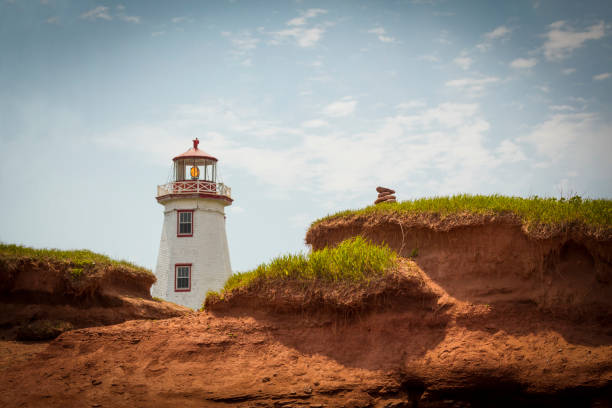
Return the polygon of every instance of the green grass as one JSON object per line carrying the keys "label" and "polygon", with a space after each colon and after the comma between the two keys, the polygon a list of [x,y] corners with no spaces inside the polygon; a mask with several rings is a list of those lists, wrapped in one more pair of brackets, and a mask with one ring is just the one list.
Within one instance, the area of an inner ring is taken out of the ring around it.
{"label": "green grass", "polygon": [[0,257],[9,258],[27,257],[38,259],[47,259],[51,260],[69,262],[74,266],[73,271],[81,271],[72,273],[73,277],[77,278],[82,272],[84,267],[92,266],[96,264],[101,265],[124,266],[142,272],[151,274],[151,271],[145,268],[123,260],[115,260],[105,255],[100,254],[87,250],[74,250],[42,249],[33,248],[19,245],[0,243]]}
{"label": "green grass", "polygon": [[81,277],[83,273],[84,268],[71,268],[69,271],[73,279],[77,279]]}
{"label": "green grass", "polygon": [[474,195],[462,194],[453,196],[424,198],[394,203],[385,203],[354,210],[347,210],[329,215],[313,222],[311,227],[327,220],[354,215],[383,214],[410,214],[414,215],[432,213],[437,214],[444,218],[450,215],[465,213],[478,214],[501,214],[512,213],[520,217],[524,224],[544,224],[557,225],[578,222],[590,227],[599,228],[612,228],[612,200],[606,199],[586,199],[576,196],[569,199],[543,198],[536,196],[526,198],[497,195]]}
{"label": "green grass", "polygon": [[[377,246],[358,236],[344,241],[334,248],[327,248],[307,254],[289,254],[275,258],[269,263],[264,263],[251,271],[233,274],[226,282],[222,292],[226,294],[239,287],[246,287],[257,281],[266,280],[287,280],[336,282],[341,281],[356,282],[365,281],[384,275],[395,265],[397,256],[393,251],[386,246]],[[207,296],[217,294],[214,292],[208,292]]]}

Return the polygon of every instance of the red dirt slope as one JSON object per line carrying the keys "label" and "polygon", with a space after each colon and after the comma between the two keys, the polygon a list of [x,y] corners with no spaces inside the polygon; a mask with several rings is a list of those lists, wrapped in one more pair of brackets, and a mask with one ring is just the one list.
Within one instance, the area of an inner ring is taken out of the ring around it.
{"label": "red dirt slope", "polygon": [[[216,310],[161,321],[133,321],[114,326],[77,330],[64,333],[36,358],[13,364],[0,373],[0,406],[200,407],[231,406],[256,407],[398,407],[405,406],[438,407],[503,406],[606,406],[610,401],[612,374],[612,334],[609,328],[593,322],[569,322],[566,318],[539,311],[530,304],[500,305],[473,304],[453,297],[412,262],[404,259],[396,276],[376,285],[378,294],[369,311],[362,310],[348,318],[334,310],[319,312],[309,309],[299,312],[281,308],[275,312],[275,300],[271,297],[266,305],[254,294],[242,293]],[[254,309],[254,299],[261,307]]]}

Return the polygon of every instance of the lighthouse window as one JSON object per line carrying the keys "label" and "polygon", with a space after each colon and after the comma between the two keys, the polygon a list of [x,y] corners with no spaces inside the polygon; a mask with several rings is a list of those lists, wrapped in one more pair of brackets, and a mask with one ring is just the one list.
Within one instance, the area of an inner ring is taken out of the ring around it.
{"label": "lighthouse window", "polygon": [[175,267],[175,291],[190,291],[191,264],[176,264]]}
{"label": "lighthouse window", "polygon": [[193,236],[193,210],[184,210],[182,211],[177,211],[177,236]]}

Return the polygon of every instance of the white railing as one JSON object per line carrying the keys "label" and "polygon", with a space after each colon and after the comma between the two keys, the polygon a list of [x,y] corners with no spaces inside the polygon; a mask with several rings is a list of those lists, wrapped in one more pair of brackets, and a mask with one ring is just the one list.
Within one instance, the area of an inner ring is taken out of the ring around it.
{"label": "white railing", "polygon": [[157,196],[159,197],[172,194],[186,194],[201,193],[214,194],[231,198],[231,188],[221,183],[217,183],[209,181],[195,180],[187,180],[183,181],[179,181],[168,183],[164,185],[159,185],[157,188]]}

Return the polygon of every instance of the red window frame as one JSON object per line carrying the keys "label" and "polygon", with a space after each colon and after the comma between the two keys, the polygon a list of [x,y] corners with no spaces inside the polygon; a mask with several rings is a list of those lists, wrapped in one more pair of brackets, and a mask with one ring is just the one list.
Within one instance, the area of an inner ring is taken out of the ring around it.
{"label": "red window frame", "polygon": [[[191,237],[193,236],[194,226],[194,210],[177,210],[177,229],[176,231],[177,237]],[[190,211],[191,215],[191,233],[189,234],[181,234],[180,231],[180,215],[181,213],[185,213]]]}
{"label": "red window frame", "polygon": [[[175,292],[190,292],[191,290],[191,278],[192,264],[190,263],[178,263],[180,264],[175,264],[175,269],[174,288]],[[177,279],[178,267],[185,267],[185,266],[189,267],[188,271],[189,271],[188,281],[190,286],[186,289],[178,289],[177,286]]]}

